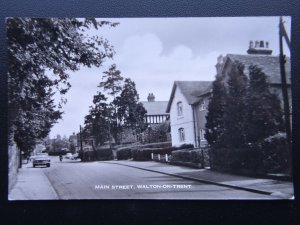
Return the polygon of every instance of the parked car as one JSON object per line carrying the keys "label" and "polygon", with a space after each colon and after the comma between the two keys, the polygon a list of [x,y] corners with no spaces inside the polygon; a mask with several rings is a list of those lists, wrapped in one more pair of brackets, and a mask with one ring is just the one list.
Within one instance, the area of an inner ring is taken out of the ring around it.
{"label": "parked car", "polygon": [[33,160],[33,167],[39,166],[43,166],[50,167],[50,163],[51,161],[49,157],[47,156],[41,155],[43,156],[36,156]]}
{"label": "parked car", "polygon": [[79,154],[78,153],[74,153],[73,156],[73,157],[75,160],[79,158]]}
{"label": "parked car", "polygon": [[67,153],[65,156],[66,159],[72,159],[73,161],[74,158],[72,154],[73,153]]}

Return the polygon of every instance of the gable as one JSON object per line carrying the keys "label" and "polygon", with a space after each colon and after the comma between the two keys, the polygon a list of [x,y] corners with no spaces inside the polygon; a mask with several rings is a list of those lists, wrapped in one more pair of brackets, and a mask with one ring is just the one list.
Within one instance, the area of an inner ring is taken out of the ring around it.
{"label": "gable", "polygon": [[168,101],[155,101],[153,102],[143,101],[140,103],[142,103],[147,112],[147,115],[164,115],[166,114],[167,104],[168,106]]}
{"label": "gable", "polygon": [[174,98],[175,92],[179,89],[183,95],[188,104],[191,105],[199,101],[201,96],[202,95],[208,93],[212,88],[212,82],[210,81],[175,81],[173,85],[173,86],[170,98],[168,103],[166,112],[169,113]]}

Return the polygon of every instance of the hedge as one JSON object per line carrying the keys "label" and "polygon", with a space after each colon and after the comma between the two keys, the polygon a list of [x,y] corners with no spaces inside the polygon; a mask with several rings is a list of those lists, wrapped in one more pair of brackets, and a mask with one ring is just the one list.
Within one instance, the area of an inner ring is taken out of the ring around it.
{"label": "hedge", "polygon": [[118,161],[119,160],[124,160],[131,159],[132,157],[131,150],[133,149],[130,147],[125,147],[127,148],[118,149],[116,153]]}
{"label": "hedge", "polygon": [[49,156],[53,156],[66,155],[66,153],[72,153],[69,151],[65,152],[67,151],[49,151],[48,154]]}
{"label": "hedge", "polygon": [[191,144],[184,144],[179,147],[173,147],[171,146],[171,142],[160,142],[158,143],[151,143],[143,145],[134,145],[117,149],[117,159],[120,160],[124,160],[133,158],[133,160],[140,161],[144,161],[151,160],[151,153],[158,154],[168,154],[170,155],[172,151],[182,149],[192,149],[195,147]]}
{"label": "hedge", "polygon": [[82,161],[93,161],[100,160],[98,161],[112,160],[113,158],[113,154],[112,149],[108,148],[104,148],[100,149],[95,150],[97,151],[90,150],[92,151],[83,151],[85,152],[79,151],[79,159],[80,157]]}
{"label": "hedge", "polygon": [[181,163],[179,162],[186,163],[190,163],[196,165],[194,166],[199,166],[204,167],[204,155],[201,149],[196,149],[198,150],[177,150],[172,152],[171,163]]}
{"label": "hedge", "polygon": [[108,160],[112,160],[113,158],[113,153],[111,148],[105,148],[101,149],[97,149],[96,152],[96,159],[101,161]]}
{"label": "hedge", "polygon": [[284,134],[280,133],[276,135],[275,135],[264,140],[264,141],[260,143],[258,147],[259,147],[262,153],[262,160],[263,158],[262,164],[264,169],[266,173],[284,173],[288,171],[288,147],[286,141],[286,137]]}
{"label": "hedge", "polygon": [[221,148],[216,149],[211,149],[211,165],[212,169],[241,173],[249,173],[253,172],[258,174],[263,172],[261,164],[262,160],[261,155],[262,157],[260,150],[256,148],[241,148],[237,149]]}
{"label": "hedge", "polygon": [[234,172],[252,175],[264,175],[270,173],[284,173],[288,172],[288,151],[286,143],[285,135],[274,135],[274,136],[267,138],[260,142],[255,144],[250,145],[247,147],[238,149],[234,149],[220,148],[211,150],[211,164],[212,169],[220,170],[225,171]]}
{"label": "hedge", "polygon": [[169,156],[174,149],[173,147],[168,147],[170,148],[150,148],[138,149],[134,149],[131,151],[133,160],[140,161],[147,161],[151,160],[151,153],[157,154],[161,154],[163,155],[168,154]]}

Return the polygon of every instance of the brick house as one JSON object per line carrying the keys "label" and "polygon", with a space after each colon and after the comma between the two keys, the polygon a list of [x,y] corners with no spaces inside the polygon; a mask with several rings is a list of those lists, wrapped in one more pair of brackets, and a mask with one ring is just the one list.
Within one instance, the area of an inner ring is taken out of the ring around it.
{"label": "brick house", "polygon": [[[170,113],[170,120],[172,143],[173,146],[179,146],[183,144],[192,144],[196,147],[205,146],[207,143],[204,137],[208,102],[209,102],[212,91],[212,82],[208,81],[175,81],[172,89],[171,96],[169,100],[166,113]],[[256,41],[255,44],[250,41],[249,49],[247,51],[248,54],[243,55],[239,54],[228,54],[223,57],[222,55],[218,57],[216,67],[217,76],[222,76],[225,83],[228,78],[228,74],[234,62],[239,61],[245,65],[245,75],[249,75],[248,69],[250,65],[255,65],[262,69],[262,70],[266,75],[272,92],[277,94],[283,105],[282,89],[281,80],[279,58],[278,56],[272,56],[272,50],[268,48],[268,42],[260,41]],[[285,67],[287,76],[287,82],[290,106],[291,104],[291,74],[290,59],[287,58]]]}

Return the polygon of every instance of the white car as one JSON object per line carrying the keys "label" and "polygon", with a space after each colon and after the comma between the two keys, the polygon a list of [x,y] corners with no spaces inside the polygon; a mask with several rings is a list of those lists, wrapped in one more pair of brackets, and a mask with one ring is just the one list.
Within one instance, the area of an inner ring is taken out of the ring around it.
{"label": "white car", "polygon": [[72,159],[73,161],[74,158],[72,154],[73,153],[67,153],[65,156],[66,159]]}
{"label": "white car", "polygon": [[47,156],[43,156],[44,155],[40,156],[36,156],[33,160],[33,167],[39,166],[43,166],[50,167],[50,163],[51,161],[49,157]]}

